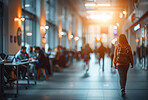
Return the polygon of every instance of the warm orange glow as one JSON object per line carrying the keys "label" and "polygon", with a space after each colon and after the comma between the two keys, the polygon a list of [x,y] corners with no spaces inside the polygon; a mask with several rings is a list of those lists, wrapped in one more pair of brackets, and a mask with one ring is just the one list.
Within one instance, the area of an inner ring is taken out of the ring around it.
{"label": "warm orange glow", "polygon": [[17,18],[14,18],[14,21],[19,21],[21,19]]}
{"label": "warm orange glow", "polygon": [[122,13],[126,15],[128,13],[126,11],[122,11],[124,12]]}
{"label": "warm orange glow", "polygon": [[79,39],[78,35],[77,37],[76,35],[74,39],[76,40],[74,41],[76,41],[80,40]]}
{"label": "warm orange glow", "polygon": [[120,26],[119,23],[117,23],[115,24],[119,27]]}
{"label": "warm orange glow", "polygon": [[87,16],[88,19],[97,20],[102,21],[106,21],[111,20],[113,15],[112,12],[107,12],[109,13],[105,12],[107,13],[104,12],[102,13],[95,14],[95,12],[93,15],[93,13]]}
{"label": "warm orange glow", "polygon": [[40,29],[41,34],[46,34],[46,28],[43,26],[41,26]]}
{"label": "warm orange glow", "polygon": [[101,4],[91,3],[87,3],[86,2],[85,7],[89,7],[102,6],[103,7],[104,6],[108,7],[112,5],[110,4]]}
{"label": "warm orange glow", "polygon": [[32,36],[32,33],[26,33],[27,36]]}
{"label": "warm orange glow", "polygon": [[[40,26],[40,33],[42,34],[46,34],[46,29],[45,28],[46,24],[46,20],[45,15],[43,11],[41,11]],[[41,1],[41,3],[42,3],[42,2]]]}
{"label": "warm orange glow", "polygon": [[96,42],[101,42],[101,38],[99,37],[97,37],[95,38]]}
{"label": "warm orange glow", "polygon": [[44,43],[46,43],[46,39],[44,38],[42,38],[42,43],[46,44]]}
{"label": "warm orange glow", "polygon": [[49,26],[45,26],[45,29],[49,29]]}
{"label": "warm orange glow", "polygon": [[21,20],[18,20],[18,26],[22,28],[22,19],[21,21],[22,13],[22,9],[20,4],[18,7],[17,14],[17,16],[15,16]]}
{"label": "warm orange glow", "polygon": [[70,24],[68,35],[68,38],[70,41],[73,37],[71,30],[71,26]]}
{"label": "warm orange glow", "polygon": [[145,39],[145,37],[142,37],[142,41],[146,40]]}
{"label": "warm orange glow", "polygon": [[25,21],[25,18],[23,17],[22,16],[21,21]]}
{"label": "warm orange glow", "polygon": [[61,35],[62,29],[62,24],[63,23],[59,22],[59,39],[63,38],[62,37],[62,33]]}
{"label": "warm orange glow", "polygon": [[139,39],[134,40],[137,42],[139,42]]}
{"label": "warm orange glow", "polygon": [[72,39],[73,37],[73,35],[70,35],[69,38]]}

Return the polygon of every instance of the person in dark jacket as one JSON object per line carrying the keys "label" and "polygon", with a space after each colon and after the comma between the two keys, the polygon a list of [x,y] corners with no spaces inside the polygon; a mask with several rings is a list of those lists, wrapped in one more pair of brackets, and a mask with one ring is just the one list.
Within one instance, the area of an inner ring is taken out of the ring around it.
{"label": "person in dark jacket", "polygon": [[39,48],[41,47],[36,47],[35,51],[37,55],[37,58],[38,62],[36,66],[37,70],[40,68],[45,68],[46,70],[46,72],[47,70],[50,75],[50,69],[49,58],[46,57],[48,56],[45,56],[44,52]]}
{"label": "person in dark jacket", "polygon": [[86,63],[85,66],[88,66],[87,70],[86,71],[90,70],[89,69],[89,63],[90,57],[90,53],[92,53],[93,52],[89,45],[90,44],[86,44],[83,51],[84,53],[83,52],[84,56],[84,62]]}
{"label": "person in dark jacket", "polygon": [[114,51],[115,47],[113,43],[110,49],[110,53],[111,61],[111,69],[113,67],[113,63]]}
{"label": "person in dark jacket", "polygon": [[103,64],[102,69],[104,72],[104,59],[105,53],[107,50],[104,46],[102,42],[101,41],[101,45],[98,49],[99,57],[99,65],[100,63],[101,57],[103,60]]}

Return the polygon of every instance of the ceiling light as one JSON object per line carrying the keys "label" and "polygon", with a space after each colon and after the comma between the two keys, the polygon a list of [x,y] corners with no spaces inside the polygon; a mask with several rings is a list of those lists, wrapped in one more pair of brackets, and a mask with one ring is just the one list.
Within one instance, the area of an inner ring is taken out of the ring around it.
{"label": "ceiling light", "polygon": [[76,36],[74,39],[75,39],[75,41],[79,40],[79,37]]}
{"label": "ceiling light", "polygon": [[118,26],[113,26],[113,30],[114,28],[116,31],[117,27]]}
{"label": "ceiling light", "polygon": [[92,6],[96,6],[96,4],[92,3],[86,3],[85,6],[88,7]]}
{"label": "ceiling light", "polygon": [[32,33],[26,33],[27,36],[32,36]]}
{"label": "ceiling light", "polygon": [[128,13],[126,11],[122,11],[124,12],[122,13],[126,15]]}
{"label": "ceiling light", "polygon": [[66,35],[66,33],[65,32],[61,32],[60,35]]}
{"label": "ceiling light", "polygon": [[108,4],[97,4],[97,6],[108,6],[108,7],[112,5]]}
{"label": "ceiling light", "polygon": [[30,7],[30,4],[25,4],[25,7]]}
{"label": "ceiling light", "polygon": [[49,29],[49,26],[45,26],[45,29]]}
{"label": "ceiling light", "polygon": [[22,19],[20,20],[25,21],[25,18],[23,17],[20,18]]}

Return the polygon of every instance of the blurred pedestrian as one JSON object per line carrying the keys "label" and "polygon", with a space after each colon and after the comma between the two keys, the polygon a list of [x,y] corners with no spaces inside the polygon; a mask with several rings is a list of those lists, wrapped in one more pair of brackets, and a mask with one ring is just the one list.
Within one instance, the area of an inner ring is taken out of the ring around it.
{"label": "blurred pedestrian", "polygon": [[84,57],[85,67],[88,66],[87,70],[86,71],[90,70],[89,69],[89,63],[90,57],[90,53],[92,53],[92,49],[90,48],[89,44],[86,44],[84,50]]}
{"label": "blurred pedestrian", "polygon": [[106,49],[101,41],[101,45],[98,49],[99,57],[99,63],[100,65],[100,60],[103,59],[103,64],[102,69],[104,72],[104,62],[105,52],[107,52],[107,47]]}
{"label": "blurred pedestrian", "polygon": [[113,67],[113,63],[114,51],[115,47],[113,43],[110,49],[110,53],[111,63],[111,69]]}
{"label": "blurred pedestrian", "polygon": [[130,45],[128,43],[126,36],[123,34],[122,33],[119,37],[119,42],[117,46],[115,47],[114,56],[114,61],[115,69],[118,69],[119,74],[120,78],[121,93],[123,97],[125,94],[125,89],[127,77],[127,72],[129,68],[129,64],[131,63],[133,69],[133,57]]}

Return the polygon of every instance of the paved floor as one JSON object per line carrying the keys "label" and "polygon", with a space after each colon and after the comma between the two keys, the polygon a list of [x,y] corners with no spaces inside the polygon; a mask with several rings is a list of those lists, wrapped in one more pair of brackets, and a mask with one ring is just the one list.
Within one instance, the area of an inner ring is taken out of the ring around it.
{"label": "paved floor", "polygon": [[73,65],[69,68],[64,69],[64,70],[65,71],[61,72],[54,73],[53,77],[50,77],[49,81],[38,81],[37,85],[35,86],[31,86],[30,89],[26,90],[24,88],[20,89],[19,96],[16,98],[8,98],[8,100],[148,100],[148,71],[142,70],[141,69],[141,68],[136,67],[138,68],[129,69],[128,74],[128,78],[126,90],[126,96],[123,98],[121,97],[120,90],[118,73],[116,71],[112,71],[110,67],[110,59],[106,57],[105,60],[105,70],[103,73],[98,63],[96,63],[94,55],[91,56],[90,67],[90,69],[87,74],[83,66],[83,61],[74,61]]}

